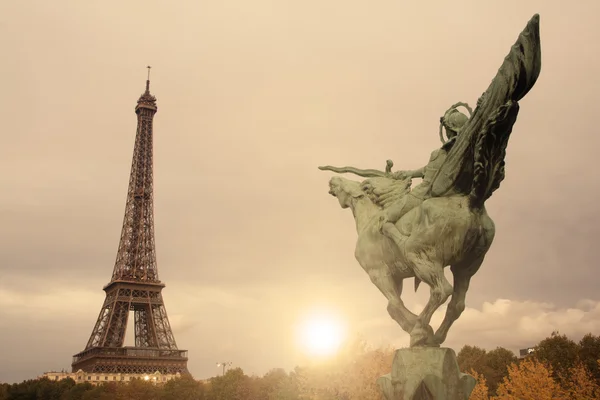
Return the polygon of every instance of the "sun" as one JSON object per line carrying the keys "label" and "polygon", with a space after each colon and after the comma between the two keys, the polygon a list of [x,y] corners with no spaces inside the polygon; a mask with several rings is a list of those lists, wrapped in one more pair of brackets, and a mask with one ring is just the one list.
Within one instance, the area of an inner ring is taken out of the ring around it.
{"label": "sun", "polygon": [[345,328],[340,318],[332,313],[321,312],[308,315],[299,326],[298,333],[300,344],[305,352],[312,356],[319,357],[325,357],[333,355],[337,352],[345,337]]}

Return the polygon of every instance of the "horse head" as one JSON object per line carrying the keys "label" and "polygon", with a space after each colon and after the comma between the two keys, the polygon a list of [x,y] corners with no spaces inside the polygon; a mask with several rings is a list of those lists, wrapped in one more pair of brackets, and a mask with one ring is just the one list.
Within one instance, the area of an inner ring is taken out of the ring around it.
{"label": "horse head", "polygon": [[342,177],[335,176],[330,179],[329,184],[330,189],[328,193],[337,198],[341,207],[344,209],[352,206],[352,200],[365,196],[365,192],[362,190],[360,182],[349,180]]}

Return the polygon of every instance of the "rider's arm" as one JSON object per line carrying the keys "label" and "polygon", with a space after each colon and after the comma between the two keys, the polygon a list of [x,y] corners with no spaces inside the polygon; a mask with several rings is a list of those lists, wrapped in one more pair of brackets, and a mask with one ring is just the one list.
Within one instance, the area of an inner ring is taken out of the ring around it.
{"label": "rider's arm", "polygon": [[422,167],[422,168],[415,170],[407,171],[407,175],[412,178],[423,178],[424,176],[425,171],[426,167]]}

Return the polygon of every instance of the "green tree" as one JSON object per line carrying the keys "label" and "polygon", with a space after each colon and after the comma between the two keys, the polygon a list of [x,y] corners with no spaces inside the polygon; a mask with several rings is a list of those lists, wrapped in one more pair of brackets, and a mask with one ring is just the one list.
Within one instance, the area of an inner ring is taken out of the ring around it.
{"label": "green tree", "polygon": [[58,387],[54,381],[51,381],[47,378],[43,378],[36,381],[32,384],[35,388],[35,399],[59,400],[61,394]]}
{"label": "green tree", "polygon": [[161,400],[205,400],[205,390],[204,385],[187,375],[180,378],[169,380],[163,387]]}
{"label": "green tree", "polygon": [[208,400],[250,400],[251,393],[250,378],[246,376],[241,368],[235,368],[227,371],[225,375],[212,378],[210,381],[210,391],[207,397]]}
{"label": "green tree", "polygon": [[476,346],[464,345],[458,353],[457,356],[457,360],[459,367],[460,371],[469,371],[473,370],[480,374],[484,372],[486,350]]}
{"label": "green tree", "polygon": [[94,389],[90,382],[85,382],[83,383],[77,384],[69,388],[68,390],[64,391],[61,397],[61,400],[82,400],[85,393]]}
{"label": "green tree", "polygon": [[161,388],[153,384],[152,382],[139,379],[134,379],[125,384],[118,384],[115,396],[115,400],[160,400]]}
{"label": "green tree", "polygon": [[120,392],[125,388],[125,385],[121,385],[117,386],[117,384],[110,382],[112,383],[105,383],[98,385],[87,391],[82,395],[81,400],[110,400],[121,399],[123,398]]}
{"label": "green tree", "polygon": [[280,388],[289,378],[286,372],[282,369],[278,368],[279,369],[273,369],[268,372],[261,378],[257,378],[253,381],[255,389],[257,399],[272,400],[277,399],[277,394]]}
{"label": "green tree", "polygon": [[552,368],[554,378],[559,380],[563,377],[567,376],[568,371],[576,366],[579,360],[579,356],[580,348],[578,344],[564,335],[560,335],[556,330],[547,338],[541,341],[535,348],[534,356],[541,362],[549,364]]}
{"label": "green tree", "polygon": [[0,400],[8,400],[8,393],[9,385],[5,383],[0,383]]}
{"label": "green tree", "polygon": [[268,400],[301,400],[300,393],[300,378],[296,371],[293,371],[283,379],[279,383],[273,391],[269,393]]}
{"label": "green tree", "polygon": [[580,351],[579,352],[579,358],[584,365],[588,370],[599,386],[600,384],[600,368],[598,362],[600,358],[600,336],[595,336],[588,332],[580,341],[579,344]]}
{"label": "green tree", "polygon": [[64,395],[70,391],[73,388],[77,386],[76,382],[72,379],[71,378],[67,378],[57,382],[58,390],[60,394],[59,398],[62,400]]}
{"label": "green tree", "polygon": [[498,347],[495,349],[490,351],[485,354],[483,363],[484,365],[482,373],[484,374],[488,388],[490,393],[495,393],[498,386],[502,381],[505,376],[507,376],[508,368],[511,364],[516,363],[518,359],[513,352],[502,347]]}
{"label": "green tree", "polygon": [[8,389],[8,399],[13,400],[37,400],[37,391],[40,384],[38,380],[28,380],[22,382],[11,385]]}

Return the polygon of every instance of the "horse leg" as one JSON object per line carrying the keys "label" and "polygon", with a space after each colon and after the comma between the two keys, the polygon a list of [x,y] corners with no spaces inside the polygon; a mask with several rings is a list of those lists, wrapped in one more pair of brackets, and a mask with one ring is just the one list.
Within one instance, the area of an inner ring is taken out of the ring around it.
{"label": "horse leg", "polygon": [[374,269],[369,269],[368,273],[372,282],[384,295],[388,300],[387,310],[389,314],[401,327],[405,331],[410,334],[414,327],[417,320],[417,316],[406,308],[401,298],[403,284],[402,279],[395,277],[386,266],[385,267]]}
{"label": "horse leg", "polygon": [[434,338],[434,342],[439,345],[443,343],[451,326],[461,315],[465,308],[465,301],[471,278],[479,270],[484,258],[484,254],[473,261],[456,264],[450,267],[454,278],[454,286],[451,300],[448,305],[444,319],[435,334]]}
{"label": "horse leg", "polygon": [[418,319],[417,315],[408,310],[405,305],[401,298],[403,287],[403,279],[401,278],[392,276],[392,278],[395,288],[396,295],[393,298],[389,299],[387,310],[390,315],[397,314],[401,315],[406,321],[406,327],[403,327],[403,330],[410,334],[414,327]]}
{"label": "horse leg", "polygon": [[429,324],[434,312],[443,304],[444,304],[452,292],[453,288],[444,275],[443,266],[441,263],[432,261],[425,251],[416,252],[412,251],[407,254],[416,277],[430,286],[430,297],[425,307],[418,317],[418,321],[411,333],[411,338],[410,347],[426,345],[433,346],[437,345],[433,341],[433,330]]}

